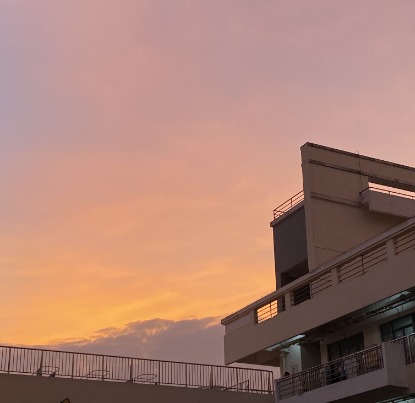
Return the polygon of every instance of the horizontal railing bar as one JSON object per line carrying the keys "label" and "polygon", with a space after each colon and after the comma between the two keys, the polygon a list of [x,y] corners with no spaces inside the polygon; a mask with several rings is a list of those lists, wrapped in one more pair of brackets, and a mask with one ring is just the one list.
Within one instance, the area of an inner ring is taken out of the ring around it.
{"label": "horizontal railing bar", "polygon": [[[151,359],[134,357],[124,356],[118,356],[98,354],[79,352],[59,350],[45,349],[40,349],[29,347],[22,347],[12,346],[0,345],[0,348],[12,349],[21,350],[28,350],[41,352],[52,353],[50,352],[57,353],[79,355],[88,356],[109,358],[124,359],[137,360],[156,363],[182,364],[185,365],[194,365],[204,367],[209,367],[231,369],[229,368],[236,369],[246,370],[248,368],[238,367],[231,367],[216,365],[204,364],[191,362],[187,362],[160,360]],[[255,369],[249,369],[253,371],[264,372],[271,372],[271,371]]]}
{"label": "horizontal railing bar", "polygon": [[306,392],[323,387],[334,382],[339,382],[357,376],[383,368],[383,361],[382,346],[379,345],[348,355],[321,365],[313,367],[290,376],[283,377],[276,381],[278,394],[277,399],[282,399],[296,395],[301,395]]}
{"label": "horizontal railing bar", "polygon": [[[184,386],[246,391],[256,393],[273,393],[273,375],[271,371],[245,368],[193,363],[147,359],[77,352],[9,346],[1,346],[0,347],[0,372],[14,373],[70,378],[96,379],[110,381],[132,382]],[[241,382],[248,384],[249,388],[240,387],[234,388],[237,384],[241,385]]]}
{"label": "horizontal railing bar", "polygon": [[[343,271],[351,265],[358,265],[361,263],[356,260],[363,255],[367,256],[375,252],[379,253],[382,248],[387,249],[385,244],[387,241],[400,239],[399,232],[404,232],[404,236],[413,230],[415,223],[415,216],[406,221],[380,234],[321,265],[317,267],[301,278],[297,280],[290,286],[285,286],[280,290],[276,290],[245,306],[237,310],[230,314],[222,320],[222,324],[226,325],[228,321],[232,321],[241,316],[246,314],[250,311],[255,310],[267,304],[271,301],[277,300],[283,298],[286,293],[291,293],[296,290],[319,279],[319,277],[326,275],[330,275],[331,270],[337,269],[339,281],[345,280]],[[387,260],[387,252],[385,252],[386,259],[379,260],[378,264]],[[395,253],[402,253],[395,248]],[[355,254],[351,255],[355,249]]]}
{"label": "horizontal railing bar", "polygon": [[359,193],[361,194],[366,191],[369,190],[377,190],[383,193],[391,194],[392,195],[396,194],[402,196],[403,196],[406,198],[415,199],[415,195],[413,195],[397,192],[385,189],[377,188],[378,187],[369,186],[369,187]]}
{"label": "horizontal railing bar", "polygon": [[286,201],[273,210],[274,218],[276,218],[285,213],[293,207],[298,204],[303,200],[304,200],[304,193],[302,189],[301,191],[296,194]]}

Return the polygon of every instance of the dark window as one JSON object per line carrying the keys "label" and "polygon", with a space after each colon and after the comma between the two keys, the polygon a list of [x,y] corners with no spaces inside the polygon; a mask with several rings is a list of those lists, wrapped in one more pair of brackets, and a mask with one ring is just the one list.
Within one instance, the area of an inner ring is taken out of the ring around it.
{"label": "dark window", "polygon": [[356,352],[364,349],[364,338],[363,333],[359,333],[359,334],[349,337],[335,343],[328,345],[329,362],[334,360]]}
{"label": "dark window", "polygon": [[414,319],[415,319],[413,314],[411,314],[384,324],[380,326],[381,332],[381,337],[383,342],[388,341],[394,340],[407,335],[414,333]]}

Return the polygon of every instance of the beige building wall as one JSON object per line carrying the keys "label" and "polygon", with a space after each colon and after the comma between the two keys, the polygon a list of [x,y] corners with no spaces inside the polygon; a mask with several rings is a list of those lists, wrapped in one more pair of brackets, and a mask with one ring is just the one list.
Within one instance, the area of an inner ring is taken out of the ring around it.
{"label": "beige building wall", "polygon": [[66,397],[73,403],[196,403],[274,403],[274,394],[260,394],[241,392],[222,391],[209,389],[174,387],[154,385],[136,384],[103,381],[82,380],[33,376],[0,374],[0,403],[61,403]]}
{"label": "beige building wall", "polygon": [[382,232],[404,221],[404,217],[370,211],[368,207],[361,205],[360,193],[369,187],[369,182],[411,191],[415,191],[415,168],[400,165],[309,143],[301,147],[307,244],[309,271],[314,268]]}
{"label": "beige building wall", "polygon": [[[225,335],[225,363],[240,362],[264,364],[268,361],[269,365],[280,366],[280,358],[273,353],[264,350],[269,347],[322,325],[349,313],[394,295],[407,289],[415,284],[415,274],[414,265],[415,249],[395,256],[390,256],[390,260],[380,264],[364,275],[344,283],[338,283],[320,293],[313,298],[290,308],[274,317],[259,324],[246,324]],[[272,365],[269,360],[274,360]]]}

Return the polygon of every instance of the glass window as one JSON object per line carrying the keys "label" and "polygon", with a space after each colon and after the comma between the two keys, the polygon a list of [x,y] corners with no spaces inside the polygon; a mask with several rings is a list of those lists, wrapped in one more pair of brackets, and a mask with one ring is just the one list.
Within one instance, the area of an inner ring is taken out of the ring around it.
{"label": "glass window", "polygon": [[363,333],[359,333],[359,334],[349,337],[335,343],[328,345],[329,361],[332,361],[338,358],[360,351],[364,349],[364,340]]}
{"label": "glass window", "polygon": [[382,341],[389,341],[394,340],[407,335],[414,333],[414,315],[412,314],[406,316],[402,318],[397,319],[381,325],[380,327],[381,331],[381,335]]}

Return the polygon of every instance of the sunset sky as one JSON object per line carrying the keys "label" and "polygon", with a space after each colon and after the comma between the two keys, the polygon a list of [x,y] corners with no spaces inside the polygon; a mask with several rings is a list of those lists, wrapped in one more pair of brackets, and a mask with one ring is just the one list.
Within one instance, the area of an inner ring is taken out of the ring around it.
{"label": "sunset sky", "polygon": [[[121,340],[126,335],[135,340],[130,350],[118,347],[117,354],[161,356],[167,340],[205,340],[205,356],[188,353],[187,360],[219,358],[223,331],[218,319],[275,289],[271,222],[273,208],[302,189],[299,147],[308,141],[405,164],[415,167],[415,0],[0,0],[0,344],[73,346],[87,343],[101,352],[113,352],[104,340]],[[136,346],[152,337],[152,350]],[[179,359],[166,350],[166,359]]]}

